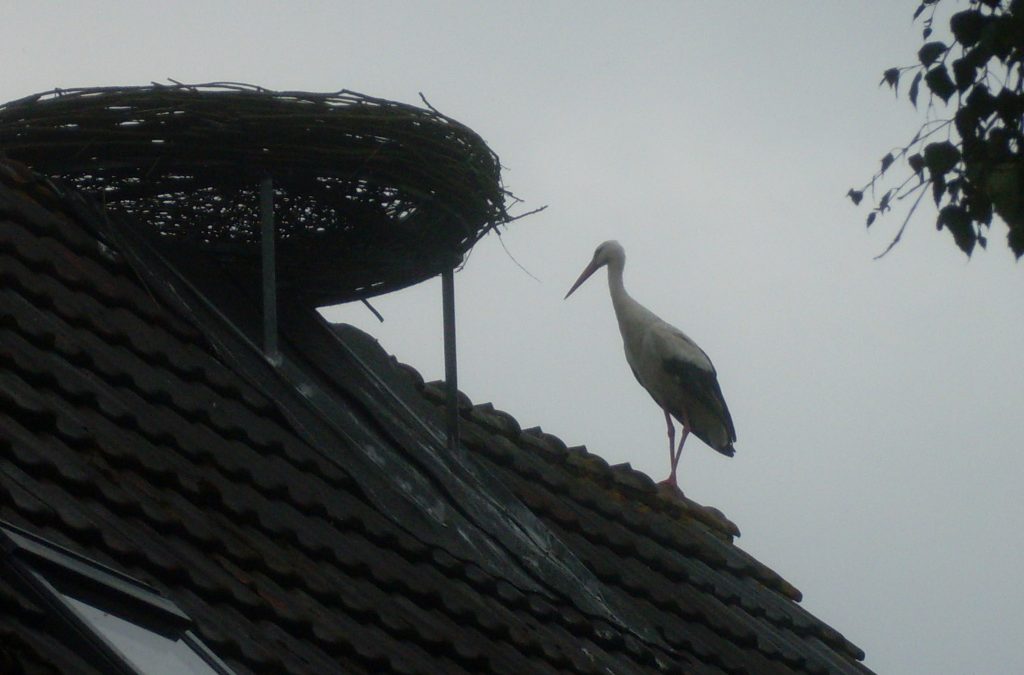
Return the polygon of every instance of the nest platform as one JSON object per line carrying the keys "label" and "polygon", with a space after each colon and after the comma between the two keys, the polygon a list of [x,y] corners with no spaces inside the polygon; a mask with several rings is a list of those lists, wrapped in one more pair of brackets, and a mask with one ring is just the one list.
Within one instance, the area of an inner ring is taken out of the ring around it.
{"label": "nest platform", "polygon": [[510,221],[497,157],[474,131],[431,108],[421,108],[346,91],[332,93],[280,92],[243,84],[216,83],[54,90],[0,105],[0,153],[95,196],[109,211],[127,217],[169,250],[193,252],[244,274],[258,274],[260,262],[260,184],[268,177],[273,180],[277,247],[277,276],[281,289],[319,306],[362,299],[420,282],[460,263],[471,247],[489,231]]}

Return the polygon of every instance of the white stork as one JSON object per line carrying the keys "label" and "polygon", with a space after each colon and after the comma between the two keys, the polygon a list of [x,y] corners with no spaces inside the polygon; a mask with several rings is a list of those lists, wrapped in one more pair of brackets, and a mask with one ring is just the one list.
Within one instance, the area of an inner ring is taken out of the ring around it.
{"label": "white stork", "polygon": [[[684,443],[691,432],[712,448],[727,456],[733,456],[736,434],[730,414],[718,383],[715,369],[707,355],[694,341],[641,305],[626,292],[623,281],[625,254],[623,247],[616,241],[606,241],[597,248],[592,259],[565,296],[566,299],[597,270],[607,265],[610,294],[622,337],[627,361],[636,378],[663,410],[668,430],[671,471],[665,483],[677,488],[676,470]],[[673,416],[682,426],[682,435],[676,449]]]}

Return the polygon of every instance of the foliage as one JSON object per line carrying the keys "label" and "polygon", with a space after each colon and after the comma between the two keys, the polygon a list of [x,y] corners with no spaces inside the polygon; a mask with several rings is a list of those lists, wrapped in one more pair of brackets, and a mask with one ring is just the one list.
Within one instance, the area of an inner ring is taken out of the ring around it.
{"label": "foliage", "polygon": [[[863,188],[849,190],[848,197],[858,205],[867,191],[875,203],[866,220],[869,227],[897,201],[916,196],[885,255],[900,239],[908,221],[924,195],[930,193],[937,208],[936,228],[949,230],[956,244],[969,256],[977,243],[984,248],[994,213],[1009,226],[1008,244],[1018,259],[1024,254],[1024,59],[1024,0],[968,0],[967,7],[950,15],[948,42],[933,39],[933,23],[940,0],[923,0],[912,16],[923,21],[923,42],[914,65],[886,69],[879,84],[889,86],[898,96],[900,83],[913,76],[905,94],[916,109],[923,86],[928,95],[926,120],[908,144],[887,153],[881,160],[881,167]],[[887,172],[899,159],[904,161],[910,173],[897,185],[885,180]],[[951,117],[940,117],[939,108],[945,112],[955,107]]]}

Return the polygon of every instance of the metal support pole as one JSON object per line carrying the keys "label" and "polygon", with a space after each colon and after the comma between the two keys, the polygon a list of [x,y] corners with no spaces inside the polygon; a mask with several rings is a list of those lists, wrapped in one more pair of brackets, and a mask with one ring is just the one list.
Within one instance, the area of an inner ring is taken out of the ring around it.
{"label": "metal support pole", "polygon": [[268,177],[262,180],[260,194],[261,226],[262,279],[263,319],[263,352],[273,363],[279,359],[276,281],[276,264],[275,247],[276,229],[274,217],[274,195],[272,178]]}
{"label": "metal support pole", "polygon": [[449,449],[456,449],[459,445],[458,390],[457,377],[454,283],[454,270],[450,269],[442,273],[443,326],[445,366],[446,396],[446,415]]}

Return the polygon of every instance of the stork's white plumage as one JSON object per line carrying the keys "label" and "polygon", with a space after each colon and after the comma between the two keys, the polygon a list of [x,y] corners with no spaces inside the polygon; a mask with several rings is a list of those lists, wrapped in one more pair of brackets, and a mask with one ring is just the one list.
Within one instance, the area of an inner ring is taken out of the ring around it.
{"label": "stork's white plumage", "polygon": [[[677,487],[676,470],[686,438],[691,432],[712,448],[728,456],[734,455],[733,443],[736,437],[732,419],[718,383],[715,369],[705,352],[681,331],[672,326],[638,303],[625,290],[623,280],[625,251],[617,241],[606,241],[597,248],[592,259],[565,296],[567,298],[598,269],[607,265],[610,293],[623,341],[627,361],[637,379],[663,410],[668,430],[671,471],[666,483]],[[676,449],[673,416],[682,425],[682,436]]]}

